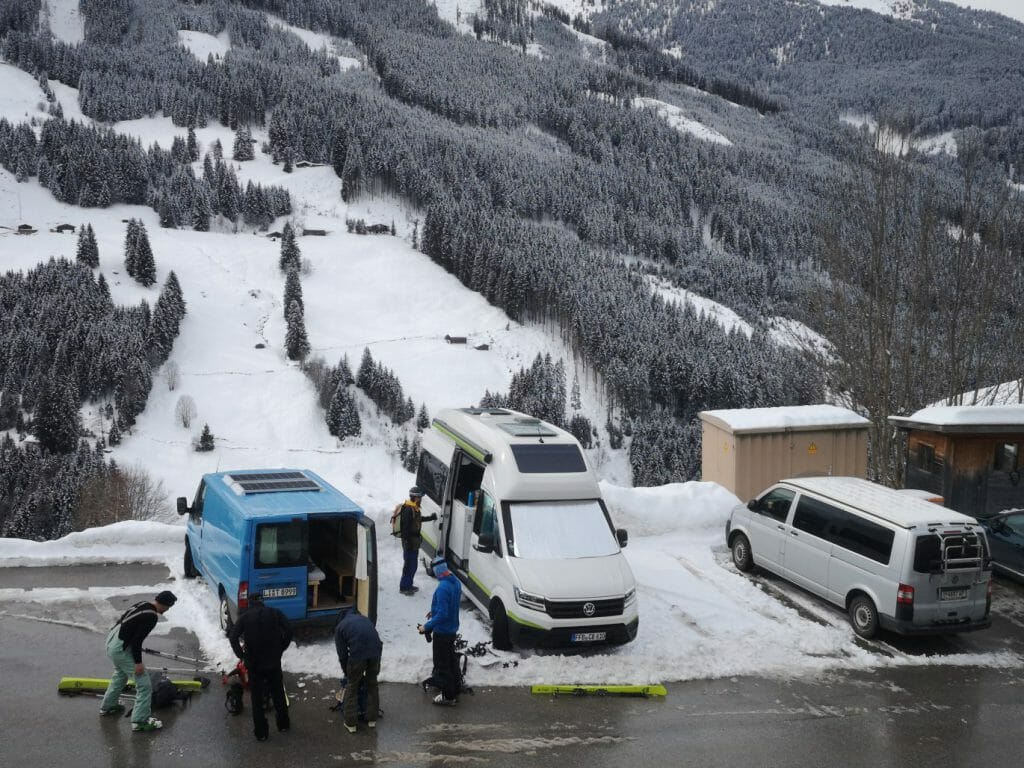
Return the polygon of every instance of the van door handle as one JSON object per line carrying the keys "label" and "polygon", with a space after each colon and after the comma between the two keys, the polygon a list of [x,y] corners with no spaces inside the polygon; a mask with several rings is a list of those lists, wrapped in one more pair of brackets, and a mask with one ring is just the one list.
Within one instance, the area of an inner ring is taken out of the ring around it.
{"label": "van door handle", "polygon": [[799,535],[797,531],[794,530],[790,532],[792,536],[797,536]]}
{"label": "van door handle", "polygon": [[785,526],[780,524],[776,526],[778,529],[783,531],[785,530]]}

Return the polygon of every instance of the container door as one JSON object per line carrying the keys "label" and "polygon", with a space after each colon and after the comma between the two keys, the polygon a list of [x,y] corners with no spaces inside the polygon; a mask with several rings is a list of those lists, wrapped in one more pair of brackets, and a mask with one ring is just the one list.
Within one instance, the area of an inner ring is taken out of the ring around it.
{"label": "container door", "polygon": [[255,528],[252,557],[251,581],[249,585],[249,594],[261,593],[266,604],[281,610],[289,619],[304,619],[306,615],[306,601],[309,557],[308,552],[308,526],[306,516],[297,516],[285,521],[258,523]]}
{"label": "container door", "polygon": [[356,586],[356,599],[359,612],[376,622],[377,616],[378,590],[378,574],[377,561],[376,534],[374,522],[364,515],[359,520],[357,531],[357,558],[355,574]]}

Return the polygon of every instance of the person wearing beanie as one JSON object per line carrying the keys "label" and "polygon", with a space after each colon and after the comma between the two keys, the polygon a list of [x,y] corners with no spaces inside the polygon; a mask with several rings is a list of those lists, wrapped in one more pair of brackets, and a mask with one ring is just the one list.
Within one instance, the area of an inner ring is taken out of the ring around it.
{"label": "person wearing beanie", "polygon": [[400,534],[403,550],[403,569],[400,582],[400,593],[407,595],[414,595],[418,588],[414,586],[413,579],[417,566],[417,560],[421,542],[421,522],[437,520],[437,515],[422,516],[420,505],[424,492],[417,486],[413,486],[409,492],[409,498],[394,513],[399,517],[400,529]]}
{"label": "person wearing beanie", "polygon": [[434,676],[442,691],[434,699],[434,704],[454,706],[461,688],[461,675],[455,651],[455,641],[459,628],[459,609],[462,587],[458,579],[451,573],[444,556],[437,556],[431,563],[431,567],[438,581],[432,600],[431,612],[427,614],[428,621],[417,627],[420,634],[432,633]]}
{"label": "person wearing beanie", "polygon": [[160,592],[152,602],[141,602],[134,605],[122,615],[108,633],[106,643],[106,652],[114,667],[114,673],[103,698],[100,715],[115,715],[124,711],[125,707],[118,701],[130,676],[134,679],[136,692],[135,704],[132,711],[132,732],[150,732],[162,728],[162,722],[151,717],[152,683],[142,661],[142,644],[156,624],[159,617],[176,603],[176,597],[172,592],[165,590]]}

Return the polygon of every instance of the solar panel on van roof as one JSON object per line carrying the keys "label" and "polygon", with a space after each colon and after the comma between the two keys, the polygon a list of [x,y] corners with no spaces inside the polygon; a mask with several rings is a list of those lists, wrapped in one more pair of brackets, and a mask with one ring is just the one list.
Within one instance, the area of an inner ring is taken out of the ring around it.
{"label": "solar panel on van roof", "polygon": [[515,437],[550,437],[557,436],[558,433],[548,427],[539,420],[525,420],[521,419],[514,422],[502,422],[498,424],[500,428]]}
{"label": "solar panel on van roof", "polygon": [[233,484],[246,494],[294,491],[317,491],[321,490],[318,484],[301,473],[302,472],[291,472],[263,473],[240,474],[235,476],[227,475]]}

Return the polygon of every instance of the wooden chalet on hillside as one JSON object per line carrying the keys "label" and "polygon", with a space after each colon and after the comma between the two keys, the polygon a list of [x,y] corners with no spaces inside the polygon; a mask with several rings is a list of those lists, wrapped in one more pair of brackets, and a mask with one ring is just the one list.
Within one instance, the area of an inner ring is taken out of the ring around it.
{"label": "wooden chalet on hillside", "polygon": [[985,516],[1007,509],[1024,507],[1024,405],[1003,406],[941,406],[922,409],[907,417],[890,417],[890,422],[907,433],[905,486],[931,492],[942,496],[946,507],[971,516]]}

